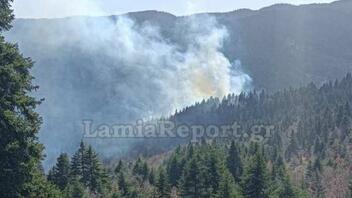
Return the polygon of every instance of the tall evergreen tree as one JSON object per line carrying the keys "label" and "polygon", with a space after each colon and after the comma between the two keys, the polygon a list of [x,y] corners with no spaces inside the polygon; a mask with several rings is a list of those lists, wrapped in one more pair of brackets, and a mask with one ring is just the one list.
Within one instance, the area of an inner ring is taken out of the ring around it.
{"label": "tall evergreen tree", "polygon": [[65,191],[65,196],[68,198],[88,198],[89,196],[84,186],[79,180],[77,177],[74,177],[70,182],[70,183],[67,187]]}
{"label": "tall evergreen tree", "polygon": [[[188,163],[185,168],[184,171],[183,175],[180,181],[180,185],[181,195],[183,197],[199,197],[204,193],[203,190],[203,179],[201,176],[201,172],[200,167],[196,158],[197,157],[193,157]],[[193,151],[193,146],[192,149]]]}
{"label": "tall evergreen tree", "polygon": [[125,176],[123,172],[120,172],[119,176],[118,177],[118,186],[120,194],[124,197],[128,197],[130,194],[130,186],[128,182],[126,180]]}
{"label": "tall evergreen tree", "polygon": [[169,183],[168,178],[166,174],[166,171],[162,168],[159,172],[159,173],[156,184],[157,191],[158,197],[163,198],[167,198],[171,196],[171,188]]}
{"label": "tall evergreen tree", "polygon": [[11,23],[14,18],[13,11],[11,8],[11,3],[14,1],[12,0],[0,0],[0,32],[1,32],[5,30],[9,30],[11,27]]}
{"label": "tall evergreen tree", "polygon": [[182,175],[182,173],[184,162],[184,156],[182,152],[181,154],[181,149],[182,148],[178,147],[168,161],[167,168],[167,174],[169,177],[170,184],[173,186],[177,186],[178,182]]}
{"label": "tall evergreen tree", "polygon": [[244,197],[249,198],[267,198],[268,196],[268,186],[269,182],[267,173],[265,160],[258,150],[251,159],[247,165],[244,172],[241,183]]}
{"label": "tall evergreen tree", "polygon": [[121,170],[122,172],[123,167],[123,163],[122,160],[119,160],[118,164],[115,169],[114,171],[117,175]]}
{"label": "tall evergreen tree", "polygon": [[217,191],[216,197],[221,198],[240,198],[241,196],[241,195],[237,190],[235,187],[234,180],[235,179],[231,178],[232,176],[230,173],[226,172],[225,172],[220,183],[218,193]]}
{"label": "tall evergreen tree", "polygon": [[[38,141],[37,135],[41,124],[41,119],[34,109],[41,103],[30,94],[38,88],[32,84],[33,77],[29,74],[33,64],[30,58],[24,58],[15,44],[6,43],[3,36],[0,35],[0,157],[1,161],[0,166],[0,195],[5,198],[10,197],[34,197],[41,194],[49,195],[50,192],[54,192],[53,186],[48,183],[39,168],[40,161],[43,157],[42,153],[43,147]],[[14,17],[11,8],[11,4],[12,0],[0,0],[0,33],[11,28],[11,22]]]}
{"label": "tall evergreen tree", "polygon": [[239,182],[243,171],[243,167],[239,153],[234,141],[232,141],[228,152],[227,161],[227,167],[230,172],[235,179],[236,182]]}
{"label": "tall evergreen tree", "polygon": [[289,177],[287,176],[283,179],[282,183],[282,187],[281,190],[279,194],[279,198],[298,198],[297,192],[295,192],[295,188],[294,190],[292,183],[290,181]]}
{"label": "tall evergreen tree", "polygon": [[85,162],[86,154],[87,150],[86,146],[83,141],[81,141],[80,146],[76,153],[73,156],[71,162],[71,170],[72,176],[74,176],[79,178],[81,182],[86,183],[87,179],[87,174]]}
{"label": "tall evergreen tree", "polygon": [[53,168],[49,174],[48,179],[50,181],[56,185],[62,190],[64,190],[68,184],[70,179],[70,163],[68,155],[65,152],[58,157],[56,165]]}
{"label": "tall evergreen tree", "polygon": [[91,146],[89,146],[87,151],[86,156],[84,159],[84,166],[86,169],[86,176],[83,177],[88,181],[85,182],[91,191],[97,193],[103,193],[104,187],[105,182],[106,184],[106,177],[107,177],[101,163],[100,162],[97,155],[93,150]]}
{"label": "tall evergreen tree", "polygon": [[220,163],[218,158],[219,158],[216,152],[214,151],[213,150],[210,154],[209,158],[206,163],[206,173],[203,173],[203,174],[206,179],[205,183],[207,184],[205,185],[210,187],[210,192],[211,194],[215,194],[218,192],[221,179],[222,179],[222,174],[223,168]]}
{"label": "tall evergreen tree", "polygon": [[151,169],[150,173],[149,171],[149,179],[148,177],[149,182],[151,185],[155,185],[156,180],[155,176],[154,169]]}

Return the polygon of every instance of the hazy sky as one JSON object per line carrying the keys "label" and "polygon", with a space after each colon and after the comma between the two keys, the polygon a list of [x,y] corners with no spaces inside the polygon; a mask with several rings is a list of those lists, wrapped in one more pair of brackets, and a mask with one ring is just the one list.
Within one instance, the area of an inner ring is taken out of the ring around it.
{"label": "hazy sky", "polygon": [[76,15],[96,15],[119,14],[133,11],[150,10],[154,10],[165,11],[177,15],[185,15],[200,12],[219,12],[230,11],[241,8],[247,8],[256,9],[278,3],[304,4],[311,3],[324,3],[331,2],[334,0],[15,0],[14,5],[15,13],[17,18],[47,18],[62,17]]}

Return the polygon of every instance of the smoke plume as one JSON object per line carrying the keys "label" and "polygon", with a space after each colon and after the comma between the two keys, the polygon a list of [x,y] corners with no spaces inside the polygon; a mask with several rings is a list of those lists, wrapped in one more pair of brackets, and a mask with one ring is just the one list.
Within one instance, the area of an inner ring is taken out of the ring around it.
{"label": "smoke plume", "polygon": [[[83,119],[91,119],[96,123],[134,122],[134,120],[168,115],[176,110],[211,96],[222,97],[230,92],[239,93],[250,86],[251,78],[241,70],[241,63],[237,60],[231,61],[227,59],[221,50],[228,36],[227,28],[218,24],[215,18],[207,15],[199,15],[181,18],[175,25],[175,29],[179,30],[176,42],[162,34],[159,27],[148,22],[138,23],[126,15],[115,18],[111,17],[100,17],[96,18],[82,17],[76,17],[58,20],[54,25],[46,27],[48,31],[28,32],[31,41],[20,41],[20,46],[27,55],[32,57],[37,62],[33,71],[36,78],[36,83],[41,86],[38,97],[44,97],[45,101],[39,109],[44,121],[40,136],[41,141],[45,144],[47,153],[46,164],[52,164],[60,152],[73,152],[82,137],[82,127],[81,123]],[[101,154],[109,156],[113,155],[117,156],[128,149],[129,144],[121,142],[114,144],[111,140],[95,147]]]}

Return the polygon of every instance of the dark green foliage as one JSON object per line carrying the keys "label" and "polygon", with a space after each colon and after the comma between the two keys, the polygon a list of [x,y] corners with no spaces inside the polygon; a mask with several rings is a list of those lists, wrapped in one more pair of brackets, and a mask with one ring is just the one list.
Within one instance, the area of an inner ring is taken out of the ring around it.
{"label": "dark green foliage", "polygon": [[92,196],[102,196],[108,193],[109,186],[109,182],[107,174],[104,169],[96,154],[91,146],[86,146],[83,141],[82,141],[78,150],[73,156],[70,165],[69,159],[67,154],[62,154],[58,157],[56,165],[49,172],[48,176],[48,180],[57,186],[65,193],[67,197],[84,195],[85,197],[88,192]]}
{"label": "dark green foliage", "polygon": [[149,175],[149,168],[147,164],[147,163],[142,161],[141,158],[138,158],[133,168],[133,174],[136,175],[140,176],[143,181],[147,180]]}
{"label": "dark green foliage", "polygon": [[125,176],[123,172],[120,172],[119,176],[118,177],[118,186],[120,194],[124,197],[126,197],[130,195],[130,187],[129,183],[126,180]]}
{"label": "dark green foliage", "polygon": [[75,178],[72,179],[69,186],[67,188],[66,187],[65,194],[67,198],[88,198],[88,193],[87,193],[85,188],[83,184],[79,181],[79,179],[75,177]]}
{"label": "dark green foliage", "polygon": [[150,173],[149,174],[149,179],[148,177],[149,182],[151,185],[155,185],[156,181],[154,170],[155,169],[151,169]]}
{"label": "dark green foliage", "polygon": [[52,183],[56,185],[62,190],[64,190],[68,184],[70,180],[70,163],[68,155],[65,152],[58,157],[56,165],[54,166],[52,170],[49,171],[48,180],[52,182]]}
{"label": "dark green foliage", "polygon": [[89,146],[86,155],[84,162],[84,166],[86,167],[86,174],[88,174],[84,177],[83,178],[87,180],[82,183],[86,183],[90,191],[97,193],[103,193],[104,191],[104,185],[108,182],[106,181],[107,177],[107,176],[104,170],[100,161],[99,160],[97,155],[93,150],[91,146]]}
{"label": "dark green foliage", "polygon": [[297,193],[293,187],[293,186],[289,180],[288,176],[287,176],[281,180],[281,183],[278,183],[278,187],[279,186],[276,192],[274,192],[274,196],[275,195],[279,198],[297,198],[299,197]]}
{"label": "dark green foliage", "polygon": [[[61,193],[55,185],[53,185],[45,179],[45,175],[40,171],[36,170],[35,172],[30,172],[32,180],[24,186],[24,191],[26,195],[24,196],[16,196],[14,197],[43,198],[49,198],[47,197],[55,198],[59,198],[63,195]],[[8,196],[1,195],[1,197],[6,197]]]}
{"label": "dark green foliage", "polygon": [[76,153],[73,156],[71,162],[71,167],[72,175],[76,177],[79,177],[81,181],[87,181],[87,174],[85,162],[86,152],[87,149],[86,146],[83,141],[81,141],[80,146]]}
{"label": "dark green foliage", "polygon": [[206,159],[205,164],[205,168],[206,173],[203,173],[206,185],[211,194],[217,194],[217,191],[218,193],[220,183],[223,178],[222,172],[224,167],[219,163],[221,163],[217,152],[215,151],[210,150],[211,153],[209,155]]}
{"label": "dark green foliage", "polygon": [[[227,154],[225,164],[227,168],[234,177],[236,183],[240,183],[241,165],[248,168],[248,160],[259,149],[264,160],[269,166],[273,165],[271,172],[268,192],[272,192],[280,188],[287,192],[291,190],[278,183],[285,184],[286,171],[292,173],[295,177],[295,182],[303,178],[302,171],[305,171],[304,181],[298,185],[305,184],[303,191],[315,193],[326,194],[330,189],[322,189],[326,183],[325,166],[332,166],[336,164],[335,160],[346,162],[350,167],[350,162],[352,137],[350,128],[352,127],[351,107],[352,97],[352,74],[347,74],[342,80],[334,82],[328,82],[319,87],[312,84],[296,89],[291,88],[271,94],[263,91],[259,92],[254,91],[238,95],[230,94],[222,100],[215,98],[210,98],[178,112],[169,119],[178,123],[190,125],[194,124],[206,126],[212,124],[221,126],[225,124],[230,125],[236,121],[241,127],[242,131],[248,132],[249,136],[253,135],[250,130],[252,125],[268,125],[274,127],[268,137],[264,139],[265,146],[256,146],[252,144],[248,146],[241,146],[248,141],[244,138],[236,138],[236,142],[240,145],[238,150],[234,142],[226,152]],[[166,168],[172,187],[180,182],[180,174],[194,157],[200,154],[197,146],[191,144],[172,153],[166,164]],[[207,194],[213,190],[208,170],[210,163],[210,155],[201,155],[197,162],[200,167],[200,174],[203,181],[202,187]],[[224,138],[216,138],[222,146],[230,140]],[[166,141],[168,145],[180,142],[174,139]],[[201,139],[200,147],[206,149],[205,140]],[[203,177],[204,171],[209,175]],[[310,165],[306,168],[308,160]],[[292,188],[296,193],[298,189]],[[287,171],[285,166],[289,167]]]}
{"label": "dark green foliage", "polygon": [[216,197],[223,198],[237,198],[241,197],[239,193],[237,192],[237,188],[235,188],[234,180],[230,177],[234,177],[231,174],[227,173],[225,175],[224,173],[222,180],[219,185],[219,189],[216,195]]}
{"label": "dark green foliage", "polygon": [[[245,170],[241,178],[241,182],[236,182],[228,167],[229,155],[233,154],[232,150],[234,145],[233,141],[229,146],[216,143],[209,144],[205,143],[199,144],[189,145],[182,147],[177,147],[165,161],[165,162],[158,167],[156,179],[154,177],[154,169],[149,170],[149,183],[140,179],[139,167],[143,167],[144,162],[138,158],[134,163],[126,162],[132,164],[119,173],[116,181],[119,187],[119,193],[115,196],[128,197],[136,197],[140,196],[147,197],[172,197],[177,195],[183,197],[206,197],[221,198],[232,197],[239,198],[244,197],[253,198],[257,197],[263,198],[268,197],[283,198],[287,197],[296,198],[304,196],[291,182],[288,176],[288,172],[285,167],[285,163],[278,153],[270,176],[266,166],[269,161],[264,158],[265,153],[261,145],[256,144],[242,145],[243,151],[238,151],[236,155],[242,163]],[[179,179],[172,178],[178,175],[171,170],[176,170],[182,173]],[[170,181],[176,181],[178,185],[172,186]]]}
{"label": "dark green foliage", "polygon": [[265,198],[269,197],[268,190],[269,181],[268,176],[266,165],[266,164],[263,157],[258,150],[257,151],[248,163],[247,167],[245,168],[241,183],[243,195],[247,198]]}
{"label": "dark green foliage", "polygon": [[282,159],[280,155],[273,166],[272,176],[273,180],[270,187],[275,189],[274,191],[270,193],[271,195],[272,196],[280,198],[297,198],[299,197],[298,192],[295,188],[291,182],[286,169],[285,166],[284,161],[283,163]]}
{"label": "dark green foliage", "polygon": [[166,172],[164,169],[161,169],[159,172],[159,173],[156,184],[157,193],[158,197],[162,198],[166,198],[170,197],[171,192],[171,188],[167,177]]}
{"label": "dark green foliage", "polygon": [[11,24],[10,24],[14,18],[13,12],[11,8],[11,2],[12,4],[13,0],[0,0],[0,32],[5,31],[3,30],[8,30],[11,28]]}
{"label": "dark green foliage", "polygon": [[239,155],[238,149],[236,148],[235,143],[236,142],[232,141],[230,147],[227,158],[227,167],[234,178],[236,182],[239,182],[242,174],[243,169],[241,159]]}
{"label": "dark green foliage", "polygon": [[203,187],[204,178],[201,177],[201,171],[200,169],[198,160],[196,158],[192,158],[189,162],[188,161],[184,170],[180,183],[181,196],[186,197],[200,197],[204,191]]}
{"label": "dark green foliage", "polygon": [[185,164],[184,153],[181,153],[181,148],[182,147],[178,146],[173,154],[168,161],[167,167],[167,171],[169,178],[170,184],[173,186],[177,186],[178,182],[182,175],[182,172],[184,164]]}
{"label": "dark green foliage", "polygon": [[122,160],[119,160],[118,164],[115,169],[116,170],[114,170],[116,174],[120,173],[120,170],[121,172],[123,168],[123,164]]}
{"label": "dark green foliage", "polygon": [[[33,77],[29,74],[33,64],[31,59],[23,57],[19,51],[17,45],[6,43],[1,34],[0,37],[0,157],[1,161],[0,166],[0,191],[1,197],[7,198],[26,197],[58,197],[59,194],[55,187],[47,182],[40,168],[40,161],[43,157],[42,154],[43,146],[39,144],[37,136],[41,123],[41,119],[35,111],[36,106],[41,102],[30,96],[38,87],[32,84]],[[10,23],[14,17],[10,8],[11,0],[0,0],[0,32],[7,30],[11,27]]]}

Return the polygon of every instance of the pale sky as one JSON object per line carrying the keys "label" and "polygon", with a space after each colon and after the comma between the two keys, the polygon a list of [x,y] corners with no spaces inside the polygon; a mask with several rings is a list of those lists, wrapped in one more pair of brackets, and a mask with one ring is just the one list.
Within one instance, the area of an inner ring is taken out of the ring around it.
{"label": "pale sky", "polygon": [[80,15],[88,15],[92,16],[101,15],[120,14],[133,11],[152,10],[156,10],[168,12],[177,15],[185,15],[202,12],[223,12],[235,10],[241,8],[257,9],[277,3],[289,3],[297,5],[301,4],[318,3],[328,3],[334,0],[14,0],[14,6],[16,18],[53,18]]}

